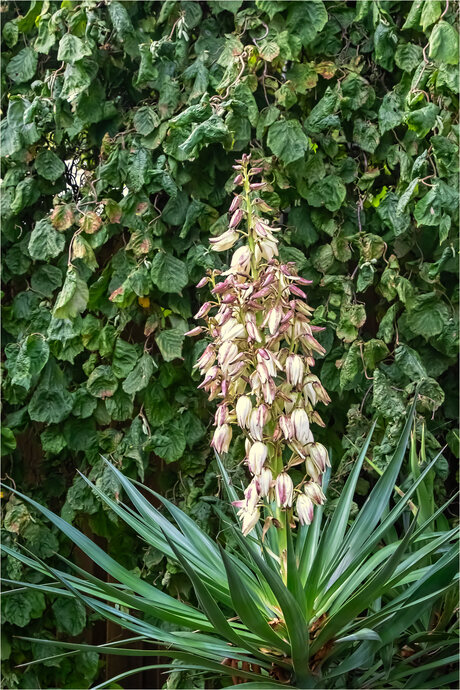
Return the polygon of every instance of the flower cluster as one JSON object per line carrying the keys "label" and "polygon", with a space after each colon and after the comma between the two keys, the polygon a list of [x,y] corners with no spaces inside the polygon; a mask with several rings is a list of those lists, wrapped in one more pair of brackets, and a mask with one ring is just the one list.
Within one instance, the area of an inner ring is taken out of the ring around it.
{"label": "flower cluster", "polygon": [[[327,404],[330,400],[318,377],[311,373],[316,354],[325,352],[313,334],[322,329],[309,323],[312,310],[307,304],[304,287],[310,282],[297,275],[294,263],[279,263],[276,235],[280,228],[272,227],[266,216],[275,212],[258,196],[259,191],[268,188],[267,182],[255,181],[263,168],[251,165],[250,156],[245,155],[234,167],[237,172],[234,183],[240,190],[231,202],[229,229],[211,241],[214,251],[224,251],[233,248],[237,242],[244,241],[234,252],[227,272],[211,271],[196,287],[211,284],[212,299],[203,304],[194,318],[205,320],[206,325],[192,329],[188,335],[207,333],[211,340],[196,364],[204,378],[199,387],[207,392],[210,400],[219,399],[212,445],[218,453],[228,452],[231,441],[233,425],[238,425],[245,435],[246,462],[252,477],[242,500],[237,502],[244,534],[250,533],[260,517],[260,505],[275,501],[279,510],[290,510],[295,502],[296,516],[302,525],[312,521],[314,505],[325,501],[319,482],[329,462],[326,447],[314,441],[311,424],[325,425],[315,408],[317,401]],[[302,464],[306,472],[303,479],[295,488],[288,470]]]}

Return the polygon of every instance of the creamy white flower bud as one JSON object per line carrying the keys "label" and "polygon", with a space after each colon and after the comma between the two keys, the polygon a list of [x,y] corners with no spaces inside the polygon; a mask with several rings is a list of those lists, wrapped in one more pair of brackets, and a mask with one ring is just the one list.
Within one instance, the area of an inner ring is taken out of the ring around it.
{"label": "creamy white flower bud", "polygon": [[213,364],[216,358],[216,354],[213,346],[210,343],[205,349],[203,353],[194,366],[194,368],[199,368],[201,373],[206,372]]}
{"label": "creamy white flower bud", "polygon": [[289,441],[293,439],[294,435],[294,427],[291,418],[287,415],[281,415],[278,420],[279,426],[283,434],[285,439]]}
{"label": "creamy white flower bud", "polygon": [[277,305],[271,309],[268,314],[268,327],[269,331],[272,336],[277,332],[283,315],[283,311],[281,305]]}
{"label": "creamy white flower bud", "polygon": [[270,377],[267,381],[263,382],[261,387],[264,400],[267,405],[271,405],[274,401],[276,396],[276,386],[273,380]]}
{"label": "creamy white flower bud", "polygon": [[326,502],[326,498],[319,484],[315,482],[310,481],[305,484],[303,488],[306,495],[317,505],[322,505]]}
{"label": "creamy white flower bud", "polygon": [[242,532],[244,536],[248,535],[259,521],[260,517],[260,513],[259,508],[251,512],[247,511],[243,512],[242,521]]}
{"label": "creamy white flower bud", "polygon": [[234,253],[231,262],[231,268],[234,272],[249,273],[251,262],[252,254],[249,247],[245,245],[237,249]]}
{"label": "creamy white flower bud", "polygon": [[260,495],[258,483],[254,477],[244,492],[245,498],[245,508],[250,511],[253,511],[257,505]]}
{"label": "creamy white flower bud", "polygon": [[304,445],[308,442],[310,433],[310,427],[309,423],[308,416],[304,409],[300,408],[297,408],[292,411],[291,418],[294,428],[294,433],[295,437],[300,443]]}
{"label": "creamy white flower bud", "polygon": [[220,347],[218,353],[218,362],[224,371],[232,361],[237,357],[239,352],[237,345],[233,342],[229,341],[225,341]]}
{"label": "creamy white flower bud", "polygon": [[289,507],[292,505],[293,493],[293,483],[291,477],[287,473],[283,472],[276,477],[275,486],[275,493],[277,505],[282,508]]}
{"label": "creamy white flower bud", "polygon": [[263,427],[260,423],[259,417],[256,409],[254,409],[251,414],[249,422],[249,429],[251,436],[254,440],[261,441],[263,440]]}
{"label": "creamy white flower bud", "polygon": [[268,495],[270,491],[273,479],[271,470],[268,468],[263,468],[260,474],[256,478],[257,483],[260,496],[263,497]]}
{"label": "creamy white flower bud", "polygon": [[222,326],[221,331],[221,336],[222,340],[231,340],[237,338],[242,338],[246,336],[246,332],[243,324],[239,323],[237,320],[232,317]]}
{"label": "creamy white flower bud", "polygon": [[286,371],[286,377],[289,383],[295,386],[302,382],[304,373],[304,364],[302,358],[296,354],[292,354],[287,357],[285,369]]}
{"label": "creamy white flower bud", "polygon": [[306,471],[307,474],[311,477],[314,482],[319,482],[320,480],[321,473],[320,473],[319,469],[310,457],[307,457],[305,461]]}
{"label": "creamy white flower bud", "polygon": [[198,312],[194,315],[194,319],[198,319],[203,318],[207,315],[210,310],[212,306],[211,302],[205,302],[201,307]]}
{"label": "creamy white flower bud", "polygon": [[215,416],[215,422],[216,426],[221,426],[226,423],[228,416],[228,409],[227,405],[224,403],[220,405],[219,405],[216,411]]}
{"label": "creamy white flower bud", "polygon": [[216,251],[224,251],[230,249],[235,243],[239,237],[239,233],[233,229],[229,229],[218,237],[214,237],[209,240],[212,246],[212,249]]}
{"label": "creamy white flower bud", "polygon": [[267,446],[261,442],[257,441],[251,446],[248,456],[248,465],[251,472],[255,475],[259,475],[261,472],[267,457]]}
{"label": "creamy white flower bud", "polygon": [[235,408],[237,419],[238,425],[242,428],[246,428],[252,411],[252,402],[248,396],[243,395],[238,398]]}
{"label": "creamy white flower bud", "polygon": [[228,452],[232,436],[232,430],[230,424],[223,424],[222,426],[218,426],[214,432],[213,439],[211,444],[215,449],[217,453],[224,453]]}
{"label": "creamy white flower bud", "polygon": [[299,519],[300,525],[308,525],[312,522],[314,514],[314,505],[312,501],[308,496],[304,494],[300,494],[296,502],[296,512]]}
{"label": "creamy white flower bud", "polygon": [[322,474],[326,469],[326,467],[331,467],[327,449],[320,443],[315,442],[308,445],[308,453]]}

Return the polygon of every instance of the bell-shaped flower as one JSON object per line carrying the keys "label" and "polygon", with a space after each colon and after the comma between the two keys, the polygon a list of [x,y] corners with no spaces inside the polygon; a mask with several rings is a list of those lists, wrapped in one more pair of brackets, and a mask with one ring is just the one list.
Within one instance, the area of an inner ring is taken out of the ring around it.
{"label": "bell-shaped flower", "polygon": [[297,408],[292,411],[291,415],[291,419],[294,427],[294,434],[296,439],[303,445],[307,443],[310,437],[310,428],[308,416],[304,409],[300,408]]}
{"label": "bell-shaped flower", "polygon": [[230,424],[223,424],[222,426],[218,426],[215,430],[211,444],[215,449],[217,453],[224,453],[228,452],[232,436],[232,430]]}
{"label": "bell-shaped flower", "polygon": [[293,498],[293,492],[294,486],[291,478],[286,472],[282,472],[277,476],[275,483],[275,492],[276,500],[278,507],[282,508],[291,507]]}
{"label": "bell-shaped flower", "polygon": [[319,484],[315,482],[310,481],[305,484],[303,488],[306,495],[317,505],[324,505],[326,498]]}
{"label": "bell-shaped flower", "polygon": [[234,229],[230,228],[218,237],[214,237],[209,240],[213,250],[218,251],[225,251],[233,247],[239,237],[239,233]]}
{"label": "bell-shaped flower", "polygon": [[314,504],[312,500],[308,496],[304,494],[300,494],[296,501],[296,511],[299,521],[301,525],[308,525],[312,522],[314,514]]}
{"label": "bell-shaped flower", "polygon": [[235,408],[238,425],[242,428],[246,428],[252,411],[252,402],[248,396],[243,395],[238,398]]}
{"label": "bell-shaped flower", "polygon": [[266,445],[259,441],[256,441],[251,447],[249,451],[248,458],[248,465],[251,472],[255,475],[259,475],[261,472],[267,457],[268,450]]}
{"label": "bell-shaped flower", "polygon": [[286,377],[289,383],[295,386],[301,383],[303,379],[305,367],[302,358],[297,354],[292,354],[287,357],[286,362],[285,368],[286,372]]}
{"label": "bell-shaped flower", "polygon": [[327,449],[320,443],[315,442],[308,445],[308,453],[311,458],[322,474],[326,469],[326,467],[331,467]]}
{"label": "bell-shaped flower", "polygon": [[256,480],[260,496],[263,497],[267,496],[269,493],[272,485],[273,479],[271,470],[268,468],[263,468],[260,474],[255,478]]}

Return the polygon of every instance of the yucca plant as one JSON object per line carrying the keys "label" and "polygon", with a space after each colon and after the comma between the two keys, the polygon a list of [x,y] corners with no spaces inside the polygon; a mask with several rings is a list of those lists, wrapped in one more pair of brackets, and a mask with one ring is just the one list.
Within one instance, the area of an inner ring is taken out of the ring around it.
{"label": "yucca plant", "polygon": [[[356,516],[350,516],[356,484],[371,441],[371,431],[347,480],[331,518],[323,519],[323,506],[316,506],[312,524],[286,531],[286,571],[280,566],[284,547],[278,536],[282,530],[270,529],[263,538],[259,524],[249,537],[242,536],[236,515],[220,514],[223,529],[233,532],[237,546],[226,550],[199,529],[192,519],[165,498],[151,492],[171,516],[169,520],[116,467],[110,465],[132,505],[115,501],[86,479],[96,494],[146,542],[180,564],[190,579],[196,593],[197,607],[178,601],[120,565],[71,524],[15,490],[15,494],[35,507],[117,582],[106,583],[64,559],[64,570],[53,569],[32,555],[3,546],[5,552],[53,580],[39,584],[5,581],[13,585],[32,587],[50,594],[77,598],[100,615],[121,625],[132,635],[121,642],[98,646],[42,640],[43,644],[61,645],[66,655],[90,650],[105,654],[170,658],[171,662],[145,667],[205,673],[215,686],[251,688],[436,688],[457,687],[457,629],[455,620],[456,574],[458,570],[456,528],[438,532],[433,527],[446,506],[429,512],[420,523],[421,506],[414,517],[407,505],[423,496],[420,490],[438,458],[419,468],[402,497],[393,491],[407,447],[415,410],[415,399],[393,457]],[[230,503],[240,498],[230,480],[221,458],[217,456],[218,466]],[[134,669],[96,686],[101,688],[141,669]],[[323,491],[327,491],[327,472],[323,477]],[[144,642],[144,649],[135,649],[138,641]]]}

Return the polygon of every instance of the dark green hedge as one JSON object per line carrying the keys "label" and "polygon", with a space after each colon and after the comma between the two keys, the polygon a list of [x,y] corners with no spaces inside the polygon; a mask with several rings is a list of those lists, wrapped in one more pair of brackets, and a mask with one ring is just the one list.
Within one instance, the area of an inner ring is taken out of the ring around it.
{"label": "dark green hedge", "polygon": [[[429,453],[448,443],[435,488],[440,496],[448,492],[458,448],[455,362],[458,345],[457,301],[458,41],[453,3],[436,1],[287,2],[275,0],[194,2],[36,1],[7,3],[2,8],[3,61],[1,145],[2,179],[4,401],[3,472],[25,490],[102,537],[130,567],[141,567],[175,591],[184,587],[181,574],[123,532],[114,515],[103,510],[75,471],[77,467],[117,497],[120,489],[102,465],[101,454],[161,491],[171,491],[203,524],[209,524],[212,504],[199,498],[217,491],[207,430],[210,412],[191,366],[205,344],[183,338],[206,291],[193,288],[207,268],[220,267],[225,258],[209,251],[208,238],[225,228],[232,189],[232,162],[243,152],[253,151],[270,165],[272,190],[264,195],[283,210],[282,259],[296,261],[301,275],[314,281],[308,296],[328,354],[315,367],[332,398],[319,439],[331,448],[335,468],[342,462],[335,489],[373,415],[379,418],[373,462],[382,467],[396,440],[409,397],[420,383],[419,423],[425,417]],[[35,636],[79,635],[88,623],[83,606],[28,591],[4,599],[4,636],[26,632]],[[62,658],[21,672],[14,665],[41,655],[39,646],[11,639],[2,646],[6,687],[88,687],[97,670],[97,657]],[[59,547],[57,535],[23,504],[5,495],[4,540],[22,543],[46,559]],[[27,580],[31,573],[6,558],[4,577]]]}

